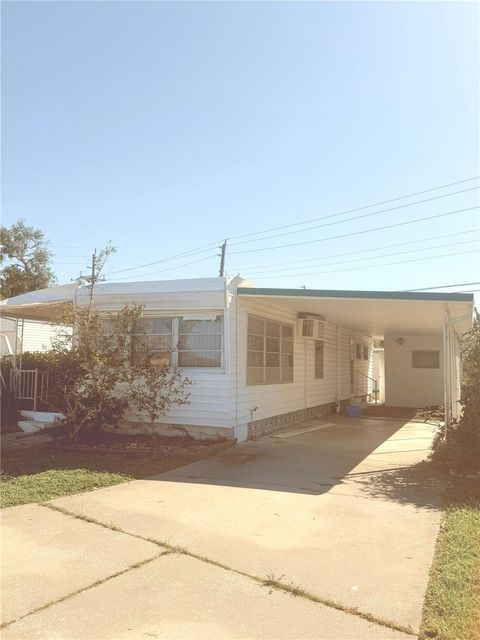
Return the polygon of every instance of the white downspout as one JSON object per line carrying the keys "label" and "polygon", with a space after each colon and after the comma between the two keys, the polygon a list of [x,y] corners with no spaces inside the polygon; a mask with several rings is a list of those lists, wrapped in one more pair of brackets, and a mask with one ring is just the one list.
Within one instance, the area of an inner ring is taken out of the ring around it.
{"label": "white downspout", "polygon": [[[450,331],[450,326],[452,326],[457,338],[459,337],[454,325],[458,321],[471,318],[471,312],[459,317],[451,318],[447,304],[445,304],[443,335],[444,361],[444,394],[445,416],[445,438],[451,424],[452,414],[452,377],[451,358]],[[455,377],[457,373],[455,368]]]}
{"label": "white downspout", "polygon": [[233,372],[235,376],[235,428],[234,433],[238,442],[238,376],[239,367],[238,344],[238,302],[239,304],[238,295],[238,291],[236,287],[235,292],[235,371]]}
{"label": "white downspout", "polygon": [[18,318],[16,318],[15,321],[15,338],[14,342],[13,361],[13,368],[15,372],[17,368],[18,341]]}
{"label": "white downspout", "polygon": [[336,365],[336,413],[339,414],[341,410],[341,400],[340,396],[341,394],[341,326],[337,324],[337,342]]}
{"label": "white downspout", "polygon": [[306,410],[307,406],[307,344],[305,340],[304,343],[304,394],[304,407]]}
{"label": "white downspout", "polygon": [[23,359],[24,339],[24,327],[25,319],[21,317],[21,330],[20,347],[19,368],[21,371],[22,369]]}
{"label": "white downspout", "polygon": [[447,305],[444,305],[445,310],[444,314],[443,337],[443,365],[444,399],[445,421],[445,437],[446,435],[451,423],[451,405],[450,382],[450,360],[449,331],[449,318]]}

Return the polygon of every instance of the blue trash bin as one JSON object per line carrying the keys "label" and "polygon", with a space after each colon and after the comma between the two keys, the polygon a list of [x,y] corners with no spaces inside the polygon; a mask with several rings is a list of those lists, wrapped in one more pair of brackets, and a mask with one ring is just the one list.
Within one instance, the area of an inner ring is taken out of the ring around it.
{"label": "blue trash bin", "polygon": [[362,415],[362,407],[358,405],[348,405],[346,408],[346,415],[350,417],[361,417]]}

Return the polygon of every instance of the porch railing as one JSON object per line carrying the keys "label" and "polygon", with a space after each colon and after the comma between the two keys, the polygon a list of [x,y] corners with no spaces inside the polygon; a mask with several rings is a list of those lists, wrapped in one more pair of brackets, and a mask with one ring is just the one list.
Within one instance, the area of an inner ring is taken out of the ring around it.
{"label": "porch railing", "polygon": [[46,401],[48,394],[48,372],[36,369],[32,370],[10,370],[10,389],[17,400],[29,400],[33,401],[33,410],[36,412],[39,402]]}
{"label": "porch railing", "polygon": [[[374,378],[366,374],[359,370],[356,371],[357,377],[357,393],[359,392],[367,397],[369,397],[374,400],[376,406],[378,402],[379,389],[378,386],[378,381]],[[359,385],[359,381],[363,382],[363,385]]]}

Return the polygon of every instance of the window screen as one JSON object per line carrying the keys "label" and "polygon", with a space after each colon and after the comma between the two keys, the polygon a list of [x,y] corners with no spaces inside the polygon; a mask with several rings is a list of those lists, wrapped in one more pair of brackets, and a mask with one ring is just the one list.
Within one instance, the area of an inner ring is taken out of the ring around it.
{"label": "window screen", "polygon": [[170,365],[171,361],[172,343],[172,318],[142,318],[136,324],[132,340],[132,360],[137,363],[144,362],[148,357],[150,361],[157,363]]}
{"label": "window screen", "polygon": [[324,340],[316,340],[315,343],[315,379],[324,379]]}
{"label": "window screen", "polygon": [[190,320],[180,319],[179,324],[178,357],[180,367],[222,367],[223,320],[223,316],[218,316],[214,319]]}
{"label": "window screen", "polygon": [[440,368],[440,355],[439,351],[412,351],[412,368],[431,368],[436,369]]}
{"label": "window screen", "polygon": [[222,367],[223,339],[223,316],[217,316],[206,319],[158,318],[142,318],[137,324],[132,339],[132,361],[137,362],[144,362],[147,358],[153,362],[183,367]]}

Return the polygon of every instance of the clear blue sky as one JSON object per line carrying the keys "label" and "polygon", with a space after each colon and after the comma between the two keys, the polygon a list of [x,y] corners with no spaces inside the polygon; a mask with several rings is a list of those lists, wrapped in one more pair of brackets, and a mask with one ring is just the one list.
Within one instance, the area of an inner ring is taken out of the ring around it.
{"label": "clear blue sky", "polygon": [[[369,3],[3,2],[3,56],[3,224],[9,225],[21,217],[44,231],[55,254],[54,267],[60,281],[68,281],[86,267],[90,251],[112,241],[118,248],[106,271],[120,270],[173,256],[230,237],[323,216],[479,175],[479,7],[474,3]],[[242,253],[232,252],[325,238],[479,205],[478,191],[472,191],[361,219],[254,243],[232,246],[227,256],[228,273],[240,272],[261,286],[396,289],[427,287],[480,280],[477,247],[479,210],[349,237],[286,248]],[[217,253],[213,248],[188,257],[118,274],[115,278],[156,279],[217,275],[217,257],[183,267],[178,266]],[[400,204],[480,185],[479,180],[404,201]],[[376,209],[327,220],[337,221]]]}

